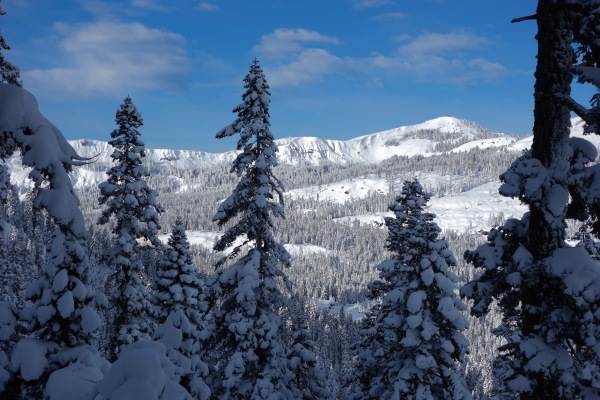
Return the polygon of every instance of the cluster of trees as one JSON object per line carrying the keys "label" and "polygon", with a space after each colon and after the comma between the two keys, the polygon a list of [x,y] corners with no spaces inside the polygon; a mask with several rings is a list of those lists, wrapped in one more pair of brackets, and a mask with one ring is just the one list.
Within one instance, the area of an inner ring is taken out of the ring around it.
{"label": "cluster of trees", "polygon": [[[533,148],[516,159],[501,176],[501,194],[520,198],[531,210],[520,219],[511,219],[494,228],[480,246],[472,236],[447,233],[448,239],[439,238],[440,230],[426,206],[431,194],[416,180],[404,180],[400,173],[387,175],[386,166],[427,164],[434,168],[459,168],[448,157],[408,160],[397,156],[367,173],[386,176],[399,195],[388,209],[395,215],[385,219],[386,230],[335,224],[321,217],[344,213],[331,204],[325,214],[302,212],[285,221],[283,187],[274,174],[278,151],[269,124],[270,88],[256,59],[244,80],[243,103],[234,109],[235,121],[217,133],[217,137],[240,135],[229,177],[211,177],[223,198],[211,220],[201,219],[196,226],[224,228],[210,253],[192,249],[186,237],[186,221],[175,217],[167,245],[158,240],[164,207],[159,204],[139,137],[143,119],[130,98],[126,98],[115,115],[118,128],[111,133],[112,164],[94,202],[104,208],[91,236],[68,174],[74,167],[92,162],[79,156],[56,129],[38,112],[33,96],[21,88],[18,69],[0,54],[0,157],[5,160],[19,151],[35,188],[26,202],[20,201],[5,165],[0,163],[0,255],[0,393],[3,398],[206,399],[321,399],[325,398],[374,399],[466,399],[489,396],[540,399],[598,398],[600,394],[600,271],[597,248],[587,237],[583,247],[567,246],[567,219],[583,221],[594,236],[600,232],[597,150],[584,140],[569,138],[569,112],[577,112],[594,134],[600,121],[596,95],[589,110],[569,96],[573,78],[600,87],[597,75],[600,3],[594,0],[540,1],[534,18],[539,25]],[[476,327],[496,326],[495,361],[481,368],[466,356],[470,346],[480,355],[479,333],[466,328],[476,319],[466,316],[467,307],[456,292],[460,282],[468,282],[459,289],[474,317],[489,319]],[[372,300],[359,326],[341,310],[339,316],[307,306],[307,297]],[[296,182],[314,184],[353,173],[365,166],[302,166]],[[338,250],[335,257],[304,255],[293,262],[283,243],[308,243]],[[383,208],[383,196],[375,194],[365,200],[339,207],[353,211]],[[316,238],[301,222],[311,219],[332,229]],[[480,270],[461,269],[450,247],[467,249],[464,259]],[[472,184],[499,164],[487,159],[467,183]],[[384,241],[389,258],[381,263],[381,252],[366,237]],[[319,293],[312,289],[306,275],[323,277]],[[362,265],[357,281],[340,290],[339,279],[356,280],[356,264]],[[468,157],[476,164],[484,152],[472,151]],[[364,258],[338,256],[351,249]],[[320,206],[298,202],[297,208],[314,209]],[[437,192],[464,190],[451,185]],[[9,49],[0,34],[0,50]],[[365,273],[365,265],[378,265]],[[348,232],[363,229],[356,237]]]}
{"label": "cluster of trees", "polygon": [[[43,210],[50,221],[48,247],[41,262],[42,274],[27,287],[23,308],[5,298],[1,304],[2,342],[0,389],[5,398],[154,398],[167,399],[210,398],[326,398],[325,376],[317,366],[313,342],[304,319],[279,288],[288,278],[280,268],[289,266],[289,253],[274,238],[272,216],[283,217],[282,186],[273,175],[277,149],[269,129],[269,88],[257,60],[245,79],[244,103],[235,109],[239,118],[219,133],[218,137],[240,134],[239,153],[231,168],[241,179],[232,194],[221,205],[214,219],[229,228],[215,244],[215,251],[232,251],[215,265],[222,268],[231,260],[235,261],[203,281],[194,267],[182,220],[177,220],[166,247],[156,238],[160,228],[159,215],[164,209],[157,203],[157,192],[146,183],[149,173],[143,162],[145,147],[139,139],[142,118],[130,98],[126,98],[115,116],[118,128],[111,133],[113,167],[107,172],[109,178],[100,185],[99,205],[105,206],[97,223],[111,226],[112,238],[98,248],[99,257],[110,269],[103,286],[109,297],[92,289],[87,234],[75,192],[67,175],[72,166],[90,161],[79,157],[50,122],[40,125],[34,97],[12,82],[0,85],[0,109],[7,110],[0,117],[6,159],[20,147],[24,164],[33,168],[30,175],[35,184],[32,212]],[[161,254],[152,274],[143,259],[152,252]],[[103,347],[95,346],[103,323]],[[9,173],[5,171],[3,185],[10,191]],[[8,104],[24,104],[15,111]],[[57,141],[48,145],[48,135]],[[42,150],[50,154],[42,158]]]}

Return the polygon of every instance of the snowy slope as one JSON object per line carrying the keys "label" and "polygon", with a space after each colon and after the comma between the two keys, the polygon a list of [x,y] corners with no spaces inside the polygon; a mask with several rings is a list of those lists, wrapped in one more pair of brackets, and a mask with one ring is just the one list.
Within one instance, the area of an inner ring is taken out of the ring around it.
{"label": "snowy slope", "polygon": [[[516,138],[491,132],[471,122],[451,117],[441,117],[417,125],[405,126],[377,133],[365,135],[348,141],[321,139],[314,137],[304,137],[280,139],[276,141],[279,148],[278,160],[282,163],[292,165],[308,163],[316,165],[324,161],[343,164],[351,162],[368,163],[376,163],[396,155],[407,156],[441,154],[432,150],[439,140],[420,138],[423,131],[439,131],[442,137],[456,137],[455,142],[462,138],[475,141],[472,147],[477,146],[483,147],[475,137],[488,134],[495,138],[486,142],[485,146],[506,146],[516,142]],[[147,149],[146,157],[158,166],[163,165],[179,168],[200,167],[224,161],[229,163],[235,157],[236,151],[216,154],[197,151],[158,149]],[[106,141],[84,140],[69,141],[80,155],[93,158],[99,163],[110,163],[111,148]],[[465,146],[464,151],[469,149]]]}
{"label": "snowy slope", "polygon": [[[490,182],[459,194],[440,197],[433,197],[429,202],[428,210],[436,215],[436,223],[444,230],[450,229],[460,232],[468,230],[490,230],[490,217],[496,216],[501,212],[506,218],[514,217],[520,218],[527,209],[518,199],[512,199],[501,196],[498,192],[500,181]],[[317,199],[324,202],[333,202],[342,204],[347,200],[366,197],[370,193],[376,192],[390,195],[390,201],[394,200],[389,185],[385,179],[370,178],[341,181],[333,184],[298,189],[290,191],[287,195],[293,198],[303,197]],[[337,222],[372,224],[379,226],[384,226],[384,218],[393,214],[388,212],[382,212],[345,217],[336,219]],[[419,179],[425,188],[435,186],[450,179],[458,180],[462,177],[453,177],[434,174],[420,174]]]}
{"label": "snowy slope", "polygon": [[[527,211],[527,207],[521,204],[519,200],[503,197],[498,192],[499,182],[490,182],[459,194],[440,197],[434,197],[430,199],[427,210],[436,215],[435,221],[442,230],[453,230],[458,232],[473,231],[488,231],[492,226],[491,217],[497,216],[501,213],[507,218],[514,217],[519,218]],[[285,194],[291,198],[312,198],[324,202],[334,202],[342,204],[347,200],[362,198],[373,192],[390,195],[390,203],[394,199],[387,182],[383,179],[356,179],[338,182],[333,184],[297,189]],[[344,217],[333,220],[337,222],[355,224],[356,222],[384,227],[384,217],[393,217],[392,212],[380,212]],[[211,250],[215,241],[222,232],[208,232],[186,231],[190,244],[202,246]],[[286,249],[292,254],[304,254],[327,253],[330,251],[322,247],[311,245],[285,244]],[[433,174],[422,174],[421,181],[425,186],[429,185],[433,186],[450,177]],[[165,244],[169,235],[160,235],[159,237]]]}
{"label": "snowy slope", "polygon": [[[207,249],[212,249],[216,240],[225,232],[220,232],[214,231],[210,232],[192,231],[186,231],[186,235],[189,243],[191,245],[201,246]],[[329,253],[329,250],[323,247],[314,245],[284,244],[284,246],[289,253],[293,255],[304,254],[324,254]],[[166,234],[158,235],[158,237],[161,241],[166,244],[170,235]],[[234,243],[239,243],[242,241],[238,241]]]}
{"label": "snowy slope", "polygon": [[484,134],[493,136],[498,139],[496,143],[490,142],[489,146],[506,146],[516,142],[516,138],[500,134],[494,134],[485,129],[471,122],[462,120],[452,117],[440,117],[417,125],[405,126],[359,137],[347,141],[327,140],[316,138],[291,138],[277,141],[280,151],[280,160],[284,163],[294,165],[302,162],[316,164],[325,160],[336,163],[360,162],[367,163],[376,163],[394,156],[412,156],[419,155],[428,156],[441,153],[433,150],[438,141],[433,139],[424,138],[423,131],[437,131],[443,134],[442,136],[451,137],[458,143],[461,138],[468,140],[477,140],[476,137]]}
{"label": "snowy slope", "polygon": [[312,186],[289,191],[285,194],[293,199],[298,198],[314,198],[320,201],[337,203],[342,204],[348,200],[362,198],[366,197],[370,193],[378,193],[385,194],[389,193],[389,184],[385,179],[361,178],[347,180],[327,185]]}

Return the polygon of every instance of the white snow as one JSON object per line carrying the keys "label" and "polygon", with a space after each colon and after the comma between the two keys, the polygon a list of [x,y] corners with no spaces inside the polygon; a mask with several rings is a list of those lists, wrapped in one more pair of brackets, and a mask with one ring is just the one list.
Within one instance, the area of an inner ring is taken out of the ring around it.
{"label": "white snow", "polygon": [[53,372],[49,377],[45,390],[45,394],[52,400],[82,400],[87,399],[92,400],[96,383],[102,379],[104,374],[108,369],[110,365],[108,361],[103,358],[94,350],[86,346],[75,347],[77,348],[66,349],[55,356],[60,360],[61,364],[67,366]]}
{"label": "white snow", "polygon": [[[208,249],[212,249],[216,240],[223,234],[223,232],[215,231],[210,231],[206,232],[200,231],[186,231],[187,238],[190,245],[194,245],[201,246]],[[314,245],[304,244],[285,244],[284,246],[287,251],[292,254],[312,254],[327,253],[330,251],[323,247]],[[157,235],[162,243],[167,243],[170,234]],[[231,247],[232,248],[237,245],[242,243],[241,239],[234,242]]]}
{"label": "white snow", "polygon": [[291,190],[285,194],[291,198],[317,198],[318,196],[319,201],[337,203],[341,204],[352,199],[363,198],[372,193],[378,193],[385,194],[389,193],[389,185],[385,179],[368,178],[347,180],[327,185],[320,185]]}
{"label": "white snow", "polygon": [[56,345],[46,341],[30,338],[23,338],[14,345],[11,355],[11,370],[20,372],[22,377],[27,381],[37,380],[49,365],[47,355],[51,351],[56,349]]}
{"label": "white snow", "polygon": [[[528,209],[517,199],[505,198],[498,193],[499,181],[485,184],[455,195],[449,195],[442,197],[434,197],[430,199],[427,210],[436,215],[435,222],[444,230],[454,230],[460,232],[471,230],[490,230],[490,217],[497,215],[502,212],[506,218],[513,217],[521,217]],[[393,217],[392,212],[379,212],[333,219],[337,222],[350,223],[358,222],[362,224],[372,224],[376,226],[385,227],[385,217]],[[425,181],[434,186],[437,179],[444,180],[449,178],[431,174],[425,177]],[[340,183],[331,186],[323,187],[323,191],[327,192],[329,187],[340,188]],[[341,197],[332,194],[332,199]]]}
{"label": "white snow", "polygon": [[159,342],[142,340],[126,346],[121,350],[118,360],[114,362],[112,366],[96,386],[96,391],[105,399],[122,400],[191,400],[191,397],[183,387],[179,385],[174,366],[167,356],[165,346]]}
{"label": "white snow", "polygon": [[329,310],[332,314],[336,315],[340,315],[340,310],[343,308],[344,315],[350,316],[353,321],[360,321],[365,317],[365,313],[371,308],[374,302],[369,300],[367,301],[341,305],[335,302],[335,299],[319,299],[315,302],[318,309],[325,309]]}

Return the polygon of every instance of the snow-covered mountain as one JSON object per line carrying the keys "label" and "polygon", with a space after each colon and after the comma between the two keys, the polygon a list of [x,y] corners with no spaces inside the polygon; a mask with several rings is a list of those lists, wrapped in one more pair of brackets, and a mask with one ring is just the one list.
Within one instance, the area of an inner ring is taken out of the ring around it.
{"label": "snow-covered mountain", "polygon": [[[510,151],[520,151],[531,146],[532,136],[521,138],[493,132],[472,122],[452,117],[440,117],[420,124],[401,127],[376,133],[369,134],[345,141],[307,137],[286,138],[277,140],[279,150],[278,159],[280,163],[291,165],[306,164],[317,165],[325,161],[338,164],[355,163],[376,163],[394,156],[429,156],[452,152],[468,151],[474,147],[485,148],[493,147]],[[157,166],[168,165],[177,168],[201,167],[221,162],[231,162],[237,152],[211,153],[199,151],[164,149],[147,149],[147,159]],[[93,158],[98,164],[110,163],[111,146],[105,141],[82,139],[69,141],[80,155]],[[573,118],[573,135],[583,136],[583,122],[578,118]],[[585,136],[599,147],[600,139],[596,136]]]}
{"label": "snow-covered mountain", "polygon": [[[375,163],[394,156],[429,156],[449,151],[467,151],[473,147],[521,147],[518,138],[489,131],[472,122],[452,117],[441,117],[416,125],[406,126],[362,136],[349,140],[334,140],[311,137],[286,138],[277,140],[279,151],[278,158],[281,163],[292,165],[307,164],[317,165],[324,161],[343,164],[348,163]],[[236,151],[221,153],[209,153],[198,151],[159,149],[147,149],[147,158],[159,166],[167,164],[176,168],[199,167],[224,161],[229,162],[235,157]],[[83,139],[70,142],[80,155],[93,158],[99,163],[110,163],[111,149],[107,142]],[[436,150],[442,142],[447,149],[443,151]]]}
{"label": "snow-covered mountain", "polygon": [[[334,140],[311,137],[286,138],[277,140],[279,148],[278,158],[281,164],[296,165],[303,164],[318,165],[324,162],[338,164],[361,163],[377,163],[395,156],[428,156],[465,151],[475,148],[496,148],[503,151],[520,151],[531,146],[532,137],[519,138],[491,131],[472,122],[452,117],[440,117],[420,124],[402,127],[362,136],[349,140]],[[234,158],[237,152],[211,153],[199,151],[167,149],[146,149],[146,159],[154,171],[160,171],[166,168],[185,169],[200,169],[222,162],[231,162]],[[104,172],[111,162],[112,147],[105,141],[81,139],[68,141],[81,156],[88,157],[94,162],[89,166],[84,166],[74,171],[73,178],[76,188],[96,185],[105,179]],[[13,183],[24,184],[27,180],[27,172],[19,170],[19,161],[15,160],[13,170]],[[583,131],[581,120],[576,118],[572,121],[574,135],[581,136]],[[600,140],[595,136],[586,136],[588,140],[592,140],[600,149]]]}
{"label": "snow-covered mountain", "polygon": [[[324,163],[341,165],[360,164],[376,164],[395,156],[424,157],[470,151],[476,148],[483,149],[496,148],[499,152],[516,154],[530,147],[532,142],[531,136],[521,138],[493,132],[472,122],[451,117],[440,117],[420,124],[402,127],[358,137],[347,141],[322,139],[314,137],[286,138],[278,140],[280,163],[293,166],[306,165],[317,166]],[[437,214],[439,225],[444,229],[489,229],[490,215],[520,216],[526,209],[516,200],[503,198],[498,193],[499,180],[494,180],[455,194],[431,199],[430,209]],[[163,149],[146,149],[146,161],[156,176],[164,175],[165,179],[176,183],[176,191],[193,191],[207,189],[168,172],[173,170],[199,171],[223,162],[230,163],[236,155],[235,151],[220,153],[209,153],[198,151]],[[286,195],[291,199],[303,198],[339,204],[364,198],[370,194],[393,195],[389,177],[359,176],[353,178],[293,188]],[[84,139],[69,141],[79,154],[92,159],[94,163],[74,169],[72,177],[75,188],[80,190],[95,187],[107,178],[105,172],[111,165],[112,149],[108,142]],[[418,177],[424,186],[433,190],[450,181],[460,185],[471,178],[465,175],[439,174],[425,172],[403,177],[407,179]],[[380,212],[342,217],[339,221],[357,221],[381,225],[386,213]],[[13,182],[21,186],[30,186],[28,171],[22,169],[16,155],[11,170]],[[583,137],[583,122],[576,117],[572,122],[574,136]],[[600,137],[595,135],[584,137],[591,141],[600,149]]]}
{"label": "snow-covered mountain", "polygon": [[[447,152],[467,151],[474,147],[496,147],[500,149],[516,150],[528,147],[528,140],[492,132],[472,122],[451,117],[440,117],[417,125],[405,126],[381,132],[366,135],[349,140],[333,140],[310,137],[287,138],[276,140],[279,147],[279,163],[291,165],[307,164],[316,165],[326,162],[337,164],[362,163],[376,163],[395,156],[430,156]],[[232,162],[237,152],[213,153],[198,151],[167,149],[147,149],[145,158],[155,172],[170,168],[179,169],[200,169],[222,162]],[[81,139],[68,141],[81,156],[88,157],[94,162],[90,165],[77,168],[73,175],[73,181],[76,188],[96,185],[105,179],[104,172],[111,163],[112,147],[105,141]],[[26,184],[28,172],[20,170],[18,158],[13,160],[13,183]]]}

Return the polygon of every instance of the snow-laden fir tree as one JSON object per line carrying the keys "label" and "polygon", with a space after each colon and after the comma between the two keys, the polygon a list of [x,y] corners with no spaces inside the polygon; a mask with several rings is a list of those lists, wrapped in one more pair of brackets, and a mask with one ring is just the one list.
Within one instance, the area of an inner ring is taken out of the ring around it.
{"label": "snow-laden fir tree", "polygon": [[[10,386],[21,393],[4,393],[2,397],[10,398],[22,395],[26,398],[60,398],[53,389],[58,377],[67,378],[73,386],[78,387],[84,397],[92,388],[95,380],[106,367],[106,363],[91,346],[93,335],[101,325],[97,307],[107,304],[106,297],[93,291],[90,286],[85,224],[79,206],[79,202],[68,175],[72,168],[88,161],[79,156],[64,138],[59,130],[39,113],[35,99],[30,93],[15,85],[0,84],[0,131],[4,134],[3,153],[8,154],[17,149],[21,149],[23,165],[31,167],[30,177],[34,183],[33,207],[46,210],[54,225],[45,265],[40,278],[30,284],[24,295],[30,301],[20,315],[21,322],[25,324],[26,335],[17,340],[10,354],[10,364],[17,380],[24,384],[19,388],[15,385]],[[3,321],[5,328],[7,319],[5,314]]]}
{"label": "snow-laden fir tree", "polygon": [[285,305],[285,300],[279,288],[279,278],[286,280],[280,265],[289,266],[289,256],[283,245],[274,239],[272,216],[284,217],[282,186],[273,174],[273,167],[277,165],[276,153],[278,149],[270,130],[269,112],[270,90],[258,61],[254,60],[244,80],[246,91],[242,96],[243,102],[232,110],[238,115],[234,122],[217,133],[217,139],[240,134],[237,147],[240,152],[232,164],[231,171],[236,173],[240,179],[232,194],[220,204],[218,211],[213,219],[221,226],[231,225],[213,247],[218,251],[224,251],[233,246],[233,251],[217,263],[217,267],[222,266],[228,258],[235,258],[247,245],[247,251],[230,266],[219,271],[206,281],[210,293],[216,329],[215,342],[211,347],[218,362],[211,389],[216,398],[241,399],[292,399],[292,393],[286,384],[290,374],[286,357],[280,311]]}
{"label": "snow-laden fir tree", "polygon": [[539,0],[536,15],[517,20],[534,19],[538,25],[538,50],[535,89],[533,140],[532,149],[519,157],[501,177],[500,193],[506,196],[517,197],[529,206],[529,211],[520,219],[510,219],[502,226],[490,232],[487,243],[465,254],[466,260],[483,269],[481,276],[461,288],[461,294],[475,301],[471,312],[476,315],[486,314],[492,301],[497,301],[503,313],[503,321],[496,332],[507,340],[496,363],[499,381],[505,384],[505,389],[525,399],[600,398],[600,266],[583,247],[570,247],[566,242],[566,218],[574,218],[583,221],[591,217],[594,235],[600,233],[600,164],[593,164],[599,154],[595,146],[583,139],[570,137],[570,112],[575,111],[586,123],[588,132],[598,133],[598,94],[593,97],[590,110],[576,102],[570,95],[574,74],[583,82],[600,87],[598,68],[600,49],[597,38],[600,24],[600,2],[593,0]]}
{"label": "snow-laden fir tree", "polygon": [[119,347],[142,338],[150,339],[154,327],[152,298],[147,289],[147,281],[146,272],[140,259],[138,239],[144,239],[157,248],[162,247],[157,235],[160,228],[159,217],[162,207],[157,201],[157,193],[149,187],[145,179],[150,174],[143,162],[145,155],[145,145],[140,139],[140,128],[143,123],[142,118],[131,98],[127,96],[116,113],[116,121],[118,128],[111,132],[112,140],[108,143],[115,149],[111,156],[115,165],[107,171],[108,179],[99,185],[100,191],[99,203],[106,206],[99,220],[99,224],[106,224],[112,221],[115,244],[108,255],[108,263],[115,270],[111,280],[112,299],[111,320],[108,327],[113,330],[109,335],[110,344],[109,353],[113,358],[118,352]]}
{"label": "snow-laden fir tree", "polygon": [[[20,72],[18,67],[10,62],[5,60],[3,52],[10,50],[9,46],[5,41],[4,37],[0,31],[0,82],[5,83],[21,86],[21,82],[19,80],[20,76]],[[5,15],[6,13],[3,7],[0,4],[0,16]]]}
{"label": "snow-laden fir tree", "polygon": [[380,279],[370,285],[371,296],[382,301],[375,304],[362,322],[361,338],[356,345],[356,370],[354,390],[350,397],[356,399],[470,399],[471,395],[462,376],[458,373],[458,365],[468,348],[468,343],[462,333],[468,324],[461,310],[466,308],[454,292],[458,278],[449,268],[457,263],[445,240],[437,238],[441,230],[434,221],[434,215],[423,210],[431,195],[424,193],[420,183],[415,180],[404,182],[401,195],[388,208],[396,215],[385,219],[389,232],[386,248],[393,256],[378,266]]}
{"label": "snow-laden fir tree", "polygon": [[326,389],[326,373],[317,365],[316,348],[317,346],[312,334],[309,330],[307,316],[303,309],[302,300],[296,296],[291,300],[290,312],[291,325],[289,329],[289,338],[290,342],[287,356],[290,370],[294,374],[289,386],[292,390],[295,399],[311,400],[331,398],[331,394]]}
{"label": "snow-laden fir tree", "polygon": [[177,372],[181,377],[180,383],[195,398],[204,400],[210,398],[210,391],[203,378],[208,374],[208,367],[203,360],[206,340],[210,337],[212,328],[206,319],[207,304],[203,294],[203,281],[198,277],[196,268],[193,262],[193,257],[187,238],[183,221],[178,217],[164,251],[164,257],[159,264],[156,275],[155,290],[159,312],[158,322],[159,326],[155,333],[155,340],[162,342],[167,350],[167,355],[177,367]]}

